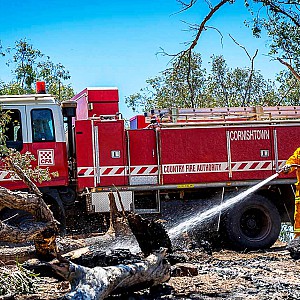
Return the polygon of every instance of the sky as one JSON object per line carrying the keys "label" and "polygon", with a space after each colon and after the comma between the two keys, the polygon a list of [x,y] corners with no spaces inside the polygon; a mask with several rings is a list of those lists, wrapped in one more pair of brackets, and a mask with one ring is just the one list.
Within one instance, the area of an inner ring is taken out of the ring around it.
{"label": "sky", "polygon": [[[87,87],[101,86],[106,87],[112,86],[119,88],[120,101],[120,110],[127,119],[135,114],[125,104],[125,97],[138,91],[146,85],[145,81],[149,78],[156,76],[170,65],[170,58],[157,53],[163,48],[167,53],[174,54],[186,48],[185,43],[192,39],[193,33],[187,30],[188,26],[185,22],[193,24],[200,23],[208,12],[208,8],[204,0],[198,0],[197,5],[186,12],[178,13],[180,6],[176,0],[104,0],[62,0],[0,0],[1,13],[0,24],[0,41],[4,47],[12,46],[16,41],[24,38],[43,53],[49,56],[54,63],[62,63],[70,72],[72,86],[76,93]],[[245,27],[244,20],[250,20],[250,16],[243,6],[243,0],[232,5],[228,4],[215,14],[208,25],[215,27],[223,34],[222,44],[218,31],[210,29],[204,32],[195,51],[202,54],[203,66],[209,69],[210,55],[223,55],[230,67],[250,67],[250,62],[244,51],[231,40],[229,33],[253,55],[256,49],[260,50],[255,61],[255,68],[261,71],[265,78],[273,79],[282,67],[278,62],[271,61],[267,55],[268,51],[266,38],[259,39],[253,38],[250,29]],[[5,81],[9,79],[8,69],[0,63],[0,79]]]}

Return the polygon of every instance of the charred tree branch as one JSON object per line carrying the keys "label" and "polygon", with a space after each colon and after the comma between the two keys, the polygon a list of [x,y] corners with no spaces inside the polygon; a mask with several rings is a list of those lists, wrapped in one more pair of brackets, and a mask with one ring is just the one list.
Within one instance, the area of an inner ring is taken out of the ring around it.
{"label": "charred tree branch", "polygon": [[25,211],[30,213],[37,218],[37,221],[44,221],[56,223],[52,212],[47,205],[42,201],[41,203],[39,196],[25,192],[15,191],[11,191],[3,187],[0,187],[0,192],[1,204],[6,207],[14,209],[21,209]]}
{"label": "charred tree branch", "polygon": [[[39,223],[32,223],[19,227],[8,226],[2,222],[0,224],[0,239],[4,241],[8,241],[16,243],[26,240],[34,240],[37,255],[46,259],[51,258],[56,254],[57,250],[55,239],[58,232],[57,223],[50,209],[40,197],[35,194],[31,194],[24,192],[16,191],[18,192],[11,191],[3,187],[0,187],[0,192],[1,204],[9,208],[22,210],[31,213]],[[40,224],[44,221],[44,225]]]}
{"label": "charred tree branch", "polygon": [[9,238],[7,234],[11,235],[10,241],[16,243],[27,238],[27,240],[34,240],[37,256],[47,260],[53,258],[57,252],[57,248],[55,240],[58,233],[57,221],[55,219],[51,210],[42,199],[42,194],[38,188],[26,174],[10,157],[6,157],[5,161],[10,169],[14,171],[23,181],[29,188],[33,194],[21,192],[13,192],[3,187],[0,187],[0,191],[1,205],[9,208],[21,210],[28,212],[33,215],[37,222],[45,222],[45,225],[31,223],[25,227],[8,227],[1,222],[0,227],[4,231],[0,233],[2,240]]}
{"label": "charred tree branch", "polygon": [[29,225],[25,225],[21,227],[16,227],[8,225],[2,222],[0,222],[0,240],[5,242],[18,243],[23,243],[28,241],[29,240],[33,240],[36,236],[40,234],[44,231],[50,226],[51,226],[51,223],[40,223],[36,222]]}
{"label": "charred tree branch", "polygon": [[156,285],[170,279],[170,265],[165,259],[166,249],[162,249],[148,256],[144,261],[132,264],[107,267],[102,267],[88,268],[68,262],[64,259],[57,263],[50,264],[54,271],[71,283],[71,292],[63,299],[89,299],[94,300],[103,299],[114,292],[119,292],[125,289],[132,288],[137,288],[141,286],[145,287],[145,283],[148,286]]}

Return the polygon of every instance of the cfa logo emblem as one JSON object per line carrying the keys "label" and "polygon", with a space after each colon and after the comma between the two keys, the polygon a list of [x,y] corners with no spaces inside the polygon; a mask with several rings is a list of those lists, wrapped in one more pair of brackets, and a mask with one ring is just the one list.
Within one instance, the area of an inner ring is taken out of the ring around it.
{"label": "cfa logo emblem", "polygon": [[45,150],[38,150],[38,165],[41,166],[45,166],[54,165],[54,150],[52,149],[49,149]]}

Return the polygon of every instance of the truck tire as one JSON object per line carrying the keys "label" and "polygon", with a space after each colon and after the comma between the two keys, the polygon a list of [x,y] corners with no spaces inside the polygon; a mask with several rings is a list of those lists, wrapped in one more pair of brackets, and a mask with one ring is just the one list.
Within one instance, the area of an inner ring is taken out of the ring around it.
{"label": "truck tire", "polygon": [[247,199],[237,204],[225,214],[225,228],[228,239],[229,245],[231,247],[238,250],[252,250],[268,248],[274,244],[279,235],[281,227],[281,219],[278,211],[275,205],[269,200],[263,196],[259,195],[254,195],[249,199]]}

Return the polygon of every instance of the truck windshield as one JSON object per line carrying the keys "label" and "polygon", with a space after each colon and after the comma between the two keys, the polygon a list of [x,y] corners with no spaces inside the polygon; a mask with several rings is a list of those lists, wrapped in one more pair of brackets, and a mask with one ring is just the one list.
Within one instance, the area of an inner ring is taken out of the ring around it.
{"label": "truck windshield", "polygon": [[52,111],[49,109],[35,109],[31,110],[32,132],[32,136],[33,142],[44,142],[55,141],[54,125]]}

